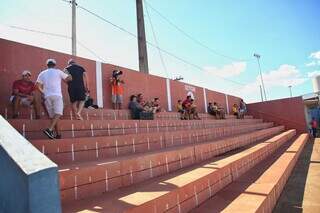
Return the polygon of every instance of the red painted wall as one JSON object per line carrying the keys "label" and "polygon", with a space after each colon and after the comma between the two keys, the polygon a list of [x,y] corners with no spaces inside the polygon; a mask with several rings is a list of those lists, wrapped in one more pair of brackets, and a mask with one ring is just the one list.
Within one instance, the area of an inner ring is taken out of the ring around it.
{"label": "red painted wall", "polygon": [[257,103],[249,104],[247,105],[248,109],[248,113],[256,118],[261,118],[265,121],[271,121],[279,125],[285,125],[287,129],[296,129],[298,133],[307,132],[307,126],[305,118],[304,108],[304,104],[302,98],[303,97],[295,97],[293,98],[289,98]]}
{"label": "red painted wall", "polygon": [[[11,92],[12,84],[14,80],[21,79],[21,74],[23,70],[27,70],[31,71],[32,75],[32,80],[36,81],[38,75],[42,70],[46,69],[46,60],[49,58],[54,58],[57,62],[57,68],[63,69],[67,66],[67,62],[71,57],[70,55],[48,50],[32,46],[14,42],[2,39],[0,39],[0,107],[2,108],[8,105],[9,99]],[[96,66],[95,61],[90,60],[78,57],[72,57],[81,65],[85,68],[88,74],[90,82],[90,89],[92,97],[96,97]],[[67,105],[69,102],[69,97],[66,90],[67,87],[65,83],[62,83],[62,87],[64,96],[64,100]]]}
{"label": "red painted wall", "polygon": [[[9,98],[11,94],[11,89],[13,81],[21,78],[21,72],[24,70],[30,70],[32,73],[32,80],[35,81],[40,71],[46,68],[46,60],[53,57],[57,62],[57,67],[61,69],[65,68],[67,62],[72,56],[70,55],[41,48],[23,44],[3,39],[0,39],[0,112],[3,112],[3,108],[8,106]],[[110,64],[102,64],[103,92],[103,96],[104,108],[111,108],[111,89],[109,81],[112,72],[115,68],[119,68],[124,72],[123,79],[125,81],[124,88],[124,108],[126,108],[131,94],[143,93],[146,100],[150,100],[156,97],[160,98],[161,104],[168,111],[168,103],[166,82],[165,78],[152,75],[148,75],[126,68]],[[181,82],[170,80],[171,96],[172,110],[175,110],[177,100],[185,98],[190,91],[193,93],[199,112],[204,112],[205,108],[203,92],[203,88]],[[74,57],[80,65],[85,68],[89,75],[91,96],[96,100],[96,61],[78,57]],[[207,103],[215,101],[222,105],[221,106],[226,107],[225,98],[225,94],[206,89]],[[63,82],[63,92],[65,105],[69,105],[69,98],[66,90],[66,86]],[[238,102],[239,98],[231,96],[229,96],[229,106],[232,106],[233,102]]]}

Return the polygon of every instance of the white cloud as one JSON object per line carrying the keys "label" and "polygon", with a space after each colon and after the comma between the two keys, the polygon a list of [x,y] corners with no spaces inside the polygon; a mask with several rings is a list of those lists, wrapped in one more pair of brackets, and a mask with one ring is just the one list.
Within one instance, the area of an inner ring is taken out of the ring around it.
{"label": "white cloud", "polygon": [[[308,67],[316,66],[317,64],[317,62],[316,61],[312,61],[312,62],[306,64],[307,68]],[[318,65],[320,62],[319,60]]]}
{"label": "white cloud", "polygon": [[208,73],[213,75],[217,75],[226,78],[237,76],[244,72],[247,66],[247,63],[245,62],[233,62],[233,63],[225,65],[224,66],[219,68],[217,67],[212,66],[208,66],[204,67],[204,70]]}
{"label": "white cloud", "polygon": [[320,75],[320,70],[316,70],[312,72],[308,72],[308,74],[307,74],[309,78],[313,78],[314,77]]}
{"label": "white cloud", "polygon": [[296,86],[301,84],[305,82],[307,79],[303,77],[302,76],[300,72],[296,67],[292,65],[285,64],[280,66],[277,70],[271,70],[271,71],[267,73],[263,73],[263,75],[264,83],[269,86],[267,87],[277,86],[281,86],[286,87],[290,85],[292,86]]}
{"label": "white cloud", "polygon": [[320,60],[320,51],[316,51],[318,52],[314,52],[310,54],[309,58],[312,58]]}
{"label": "white cloud", "polygon": [[[270,72],[264,73],[263,74],[263,78],[266,91],[267,95],[269,98],[275,95],[268,94],[268,90],[269,92],[275,88],[286,88],[290,85],[293,86],[297,86],[307,81],[307,78],[303,77],[299,70],[294,66],[293,65],[283,64],[278,69],[269,71]],[[260,91],[259,87],[261,83],[260,79],[260,75],[257,75],[255,81],[251,82],[239,89],[238,93],[243,97],[244,97],[247,102],[261,101],[260,100]]]}

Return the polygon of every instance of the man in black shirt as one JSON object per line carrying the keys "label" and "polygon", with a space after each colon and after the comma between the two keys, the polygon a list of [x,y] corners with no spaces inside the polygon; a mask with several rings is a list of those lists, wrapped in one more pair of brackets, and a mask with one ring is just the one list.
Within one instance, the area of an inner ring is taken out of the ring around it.
{"label": "man in black shirt", "polygon": [[72,77],[72,81],[68,82],[68,91],[70,99],[70,101],[72,104],[72,108],[75,115],[77,119],[82,120],[83,120],[81,113],[84,106],[85,101],[86,93],[89,92],[88,85],[88,77],[84,68],[77,64],[76,63],[73,59],[71,59],[67,62],[69,66],[65,68],[65,71],[71,75]]}

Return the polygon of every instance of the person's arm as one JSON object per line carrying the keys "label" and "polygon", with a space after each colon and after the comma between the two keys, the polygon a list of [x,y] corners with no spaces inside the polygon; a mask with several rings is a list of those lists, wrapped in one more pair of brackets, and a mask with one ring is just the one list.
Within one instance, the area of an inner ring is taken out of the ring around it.
{"label": "person's arm", "polygon": [[61,79],[62,79],[66,82],[72,81],[72,76],[71,75],[64,72],[60,70],[59,72],[60,74]]}

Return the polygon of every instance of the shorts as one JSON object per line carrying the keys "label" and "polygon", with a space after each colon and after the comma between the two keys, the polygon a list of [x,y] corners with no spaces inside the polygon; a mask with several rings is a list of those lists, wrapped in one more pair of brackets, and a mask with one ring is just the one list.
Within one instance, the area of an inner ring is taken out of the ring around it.
{"label": "shorts", "polygon": [[[32,104],[32,100],[31,102],[28,98],[24,97],[20,97],[20,104],[24,106],[30,107]],[[13,102],[15,98],[16,97],[12,95],[9,100],[10,100],[11,103],[13,103]]]}
{"label": "shorts", "polygon": [[115,104],[122,104],[123,102],[123,95],[112,95],[112,103]]}
{"label": "shorts", "polygon": [[45,105],[46,107],[50,118],[52,118],[56,115],[63,115],[63,101],[62,97],[58,96],[49,96],[45,98]]}
{"label": "shorts", "polygon": [[72,103],[76,102],[77,101],[85,101],[86,96],[85,91],[84,89],[80,88],[70,88],[69,86],[68,91],[71,104]]}

